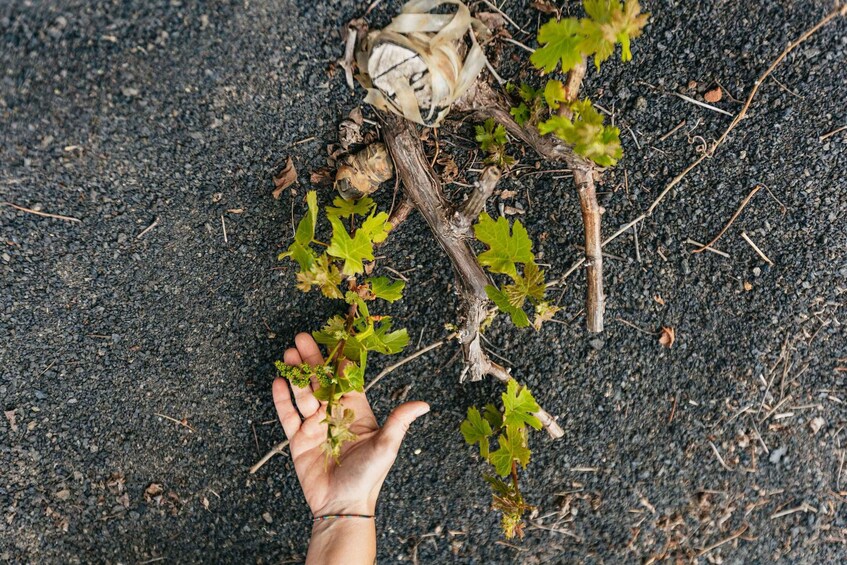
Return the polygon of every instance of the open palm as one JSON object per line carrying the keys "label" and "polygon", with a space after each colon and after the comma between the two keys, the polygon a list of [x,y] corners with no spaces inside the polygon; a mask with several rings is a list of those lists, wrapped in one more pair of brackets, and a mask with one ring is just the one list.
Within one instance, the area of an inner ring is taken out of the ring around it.
{"label": "open palm", "polygon": [[[327,436],[326,403],[315,399],[316,382],[304,388],[292,386],[284,379],[278,377],[273,384],[273,396],[278,415],[289,442],[290,452],[300,484],[313,515],[318,516],[330,514],[373,514],[380,489],[396,457],[408,427],[415,419],[429,411],[429,406],[423,402],[415,401],[401,404],[389,415],[383,427],[379,427],[364,393],[352,392],[342,396],[341,404],[355,413],[355,420],[349,428],[358,438],[343,445],[339,461],[327,460],[323,445]],[[313,366],[324,363],[319,347],[308,333],[299,333],[295,339],[295,347],[285,351],[284,358],[285,364],[296,365],[305,362]]]}

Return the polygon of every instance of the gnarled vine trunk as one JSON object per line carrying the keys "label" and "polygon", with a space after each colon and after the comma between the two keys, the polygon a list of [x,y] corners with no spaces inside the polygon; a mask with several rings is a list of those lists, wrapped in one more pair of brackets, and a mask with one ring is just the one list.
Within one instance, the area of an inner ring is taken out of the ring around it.
{"label": "gnarled vine trunk", "polygon": [[[415,124],[391,113],[382,113],[384,141],[393,158],[396,172],[402,182],[407,197],[424,218],[436,239],[451,261],[456,275],[458,291],[462,305],[461,322],[458,334],[465,362],[464,377],[467,373],[474,382],[488,375],[505,382],[511,379],[509,372],[502,366],[492,361],[482,347],[479,327],[488,316],[491,305],[484,288],[491,283],[468,244],[470,227],[492,193],[499,177],[499,171],[486,173],[470,198],[459,208],[453,207],[444,196],[441,184],[425,156]],[[561,437],[564,433],[553,417],[543,409],[536,414],[552,438]]]}

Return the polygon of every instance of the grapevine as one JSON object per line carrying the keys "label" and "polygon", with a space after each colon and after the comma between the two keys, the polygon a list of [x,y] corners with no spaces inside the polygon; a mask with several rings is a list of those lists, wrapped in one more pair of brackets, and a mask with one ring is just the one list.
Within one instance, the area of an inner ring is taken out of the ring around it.
{"label": "grapevine", "polygon": [[[461,346],[465,364],[461,377],[477,380],[489,375],[506,384],[501,407],[470,408],[460,430],[466,442],[479,447],[480,457],[494,469],[487,477],[506,537],[523,536],[524,513],[532,509],[519,488],[519,471],[530,462],[529,430],[546,429],[554,439],[564,434],[554,418],[541,408],[529,389],[513,378],[509,370],[491,360],[480,343],[481,335],[501,313],[516,327],[540,330],[561,308],[545,296],[549,283],[533,252],[533,243],[522,221],[490,216],[485,206],[501,177],[509,174],[517,159],[506,149],[513,140],[523,141],[544,158],[564,161],[572,170],[583,213],[586,235],[588,330],[601,332],[604,305],[599,212],[594,187],[595,177],[622,159],[620,129],[607,123],[589,99],[578,96],[589,58],[597,70],[620,47],[622,61],[632,60],[631,40],[640,36],[647,21],[637,0],[583,0],[585,18],[552,19],[540,27],[537,38],[539,46],[528,60],[542,75],[565,73],[538,86],[507,84],[503,94],[476,77],[486,62],[478,38],[488,39],[488,32],[460,0],[415,0],[403,6],[403,20],[376,32],[351,27],[355,49],[356,78],[369,90],[366,101],[377,107],[384,145],[374,144],[354,156],[345,157],[347,163],[366,162],[369,155],[380,155],[381,170],[389,153],[404,193],[399,208],[405,212],[388,217],[363,190],[349,190],[350,170],[336,177],[340,195],[320,209],[316,190],[306,193],[306,213],[297,225],[292,243],[280,257],[297,263],[296,286],[304,292],[316,291],[345,305],[346,313],[333,316],[313,336],[327,351],[327,360],[321,367],[277,365],[279,374],[296,386],[312,385],[317,398],[327,403],[325,453],[337,462],[346,442],[356,438],[349,428],[356,415],[341,405],[340,398],[350,391],[363,391],[369,353],[398,354],[409,344],[408,331],[394,328],[390,317],[374,313],[382,303],[402,299],[406,282],[370,274],[377,268],[373,246],[383,244],[412,209],[419,211],[453,264],[462,309],[452,334]],[[474,135],[486,165],[464,203],[450,203],[433,168],[440,155],[426,156],[416,124],[436,128],[448,115],[452,106],[476,119]],[[442,4],[455,6],[454,15],[428,13]],[[353,52],[343,66],[352,84]],[[376,180],[374,190],[388,175],[369,175]],[[327,242],[316,238],[318,234],[330,234]]]}

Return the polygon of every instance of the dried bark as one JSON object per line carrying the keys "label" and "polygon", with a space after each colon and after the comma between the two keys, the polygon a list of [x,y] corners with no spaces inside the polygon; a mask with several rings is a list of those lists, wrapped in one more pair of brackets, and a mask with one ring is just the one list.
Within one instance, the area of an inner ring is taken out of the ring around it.
{"label": "dried bark", "polygon": [[[477,381],[488,375],[505,382],[512,378],[507,369],[491,360],[482,347],[479,327],[488,316],[490,304],[484,289],[490,282],[467,242],[471,223],[478,214],[499,179],[499,171],[488,173],[462,208],[455,210],[444,196],[441,184],[426,158],[414,124],[398,116],[382,112],[381,117],[384,122],[383,138],[394,160],[395,169],[403,184],[405,194],[426,221],[436,239],[451,261],[456,275],[458,292],[462,303],[461,324],[457,334],[463,351],[465,367],[462,378],[469,374],[471,381]],[[549,413],[542,410],[536,414],[552,438],[560,437],[565,433]]]}

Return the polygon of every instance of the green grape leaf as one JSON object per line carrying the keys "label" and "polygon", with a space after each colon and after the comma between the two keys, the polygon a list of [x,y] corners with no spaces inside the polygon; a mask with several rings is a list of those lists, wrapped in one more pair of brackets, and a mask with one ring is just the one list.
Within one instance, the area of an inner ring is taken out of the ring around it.
{"label": "green grape leaf", "polygon": [[499,147],[501,147],[507,143],[507,139],[505,127],[501,124],[497,124],[493,118],[489,118],[481,125],[474,126],[476,134],[475,139],[479,144],[481,149],[486,152],[491,152]]}
{"label": "green grape leaf", "polygon": [[483,414],[483,418],[488,422],[493,429],[498,429],[503,426],[502,414],[498,408],[494,404],[490,403],[485,406]]}
{"label": "green grape leaf", "polygon": [[314,391],[314,395],[316,399],[322,402],[329,402],[333,400],[337,400],[342,395],[338,394],[334,394],[334,388],[331,384],[326,386],[323,386]]}
{"label": "green grape leaf", "polygon": [[342,271],[345,275],[351,275],[362,273],[364,269],[363,260],[373,261],[373,245],[368,233],[363,229],[358,229],[352,238],[348,233],[341,220],[336,216],[328,216],[333,229],[333,234],[329,246],[325,252],[331,256],[344,260]]}
{"label": "green grape leaf", "polygon": [[305,292],[309,292],[312,286],[317,286],[326,297],[330,298],[339,299],[345,297],[339,288],[342,281],[342,276],[338,269],[334,264],[330,263],[328,255],[324,253],[314,262],[309,270],[305,270],[295,274],[298,282],[297,288]]}
{"label": "green grape leaf", "polygon": [[496,477],[485,475],[484,479],[491,487],[492,493],[496,496],[503,498],[509,496],[514,492],[514,488],[511,483],[507,483]]}
{"label": "green grape leaf", "polygon": [[393,281],[387,277],[375,277],[369,278],[366,282],[370,283],[371,291],[375,297],[385,300],[392,303],[402,298],[402,292],[407,284],[401,280]]}
{"label": "green grape leaf", "polygon": [[540,91],[534,88],[530,85],[526,83],[522,83],[518,91],[518,95],[525,103],[530,104],[534,104],[539,97]]}
{"label": "green grape leaf", "polygon": [[474,407],[469,407],[467,415],[467,419],[461,423],[460,430],[463,435],[465,440],[470,446],[479,443],[480,453],[483,458],[487,459],[489,455],[489,436],[493,433],[489,422],[482,418],[478,409]]}
{"label": "green grape leaf", "polygon": [[531,63],[545,74],[553,72],[561,61],[562,72],[568,72],[582,61],[583,54],[581,47],[583,40],[580,23],[576,18],[567,18],[557,21],[552,19],[540,27],[537,38],[538,42],[541,46],[530,56]]}
{"label": "green grape leaf", "polygon": [[365,219],[362,225],[357,232],[362,231],[367,237],[371,241],[375,243],[381,243],[387,238],[388,232],[392,229],[392,225],[388,221],[389,215],[385,212],[380,212],[376,214],[372,213],[369,217]]}
{"label": "green grape leaf", "polygon": [[502,398],[504,409],[504,423],[507,427],[528,425],[536,429],[541,429],[542,425],[539,419],[532,414],[540,409],[537,403],[530,392],[526,387],[522,387],[513,379],[508,382],[506,393],[502,393]]}
{"label": "green grape leaf", "polygon": [[383,354],[396,354],[403,350],[409,343],[409,335],[405,328],[391,332],[390,330],[392,325],[390,319],[384,317],[381,323],[370,336],[361,340],[362,344],[369,350],[376,351]]}
{"label": "green grape leaf", "polygon": [[584,7],[589,17],[580,21],[583,38],[582,49],[585,54],[594,54],[595,66],[599,69],[601,63],[609,58],[614,52],[616,42],[622,45],[622,58],[624,62],[631,60],[630,41],[640,35],[649,18],[649,14],[642,14],[638,0],[627,0],[624,5],[620,0],[584,0]]}
{"label": "green grape leaf", "polygon": [[513,117],[518,125],[522,126],[526,124],[531,118],[531,111],[523,101],[517,107],[513,107],[510,109],[510,113]]}
{"label": "green grape leaf", "polygon": [[302,244],[295,240],[289,247],[287,251],[282,253],[277,258],[281,260],[287,257],[297,262],[302,272],[310,270],[317,256],[311,248],[307,245]]}
{"label": "green grape leaf", "polygon": [[306,199],[308,210],[306,215],[299,222],[295,232],[295,241],[304,246],[308,246],[314,239],[318,208],[317,205],[317,195],[316,191],[312,190],[307,192]]}
{"label": "green grape leaf", "polygon": [[329,319],[325,325],[318,331],[313,332],[312,335],[317,343],[323,345],[330,354],[334,351],[340,341],[352,339],[346,328],[346,323],[344,317],[337,315]]}
{"label": "green grape leaf", "polygon": [[515,220],[514,225],[510,228],[508,220],[501,216],[495,221],[487,213],[483,212],[474,228],[475,237],[490,248],[477,257],[481,265],[488,267],[491,272],[517,276],[515,263],[525,263],[532,262],[534,258],[531,250],[532,244],[527,232],[519,220]]}
{"label": "green grape leaf", "polygon": [[492,285],[487,285],[485,288],[486,294],[499,310],[509,315],[514,325],[519,328],[528,327],[530,324],[527,314],[520,308],[516,308],[510,304],[509,300],[505,294]]}
{"label": "green grape leaf", "polygon": [[499,449],[491,453],[489,459],[498,474],[503,477],[508,476],[511,472],[513,462],[517,462],[524,467],[529,463],[531,453],[526,444],[524,433],[520,428],[507,427],[506,432],[498,437]]}
{"label": "green grape leaf", "polygon": [[352,391],[363,392],[365,371],[364,367],[360,364],[349,362],[344,368],[343,375],[338,378],[339,387],[338,392],[345,394]]}
{"label": "green grape leaf", "polygon": [[547,121],[538,124],[538,130],[542,135],[553,134],[572,146],[576,153],[590,159],[599,165],[605,167],[614,165],[622,156],[622,149],[620,143],[620,130],[615,127],[603,125],[603,116],[594,108],[589,99],[572,103],[571,108],[574,116],[573,121],[565,117],[558,115],[551,116]]}
{"label": "green grape leaf", "polygon": [[567,93],[562,82],[558,80],[548,80],[545,87],[543,95],[546,103],[551,109],[558,109],[560,105],[560,102],[565,102],[567,99]]}
{"label": "green grape leaf", "polygon": [[552,320],[555,315],[560,309],[558,306],[552,305],[545,301],[541,301],[535,307],[535,317],[532,323],[533,328],[538,332],[544,322]]}
{"label": "green grape leaf", "polygon": [[358,215],[363,216],[369,214],[375,206],[374,201],[367,196],[357,200],[346,200],[339,196],[333,199],[334,207],[326,206],[326,215],[341,218],[348,218],[354,215]]}
{"label": "green grape leaf", "polygon": [[521,308],[529,297],[533,302],[540,301],[544,299],[546,288],[544,281],[544,274],[533,261],[526,264],[524,268],[524,276],[516,275],[514,284],[507,285],[503,288],[503,292],[511,305],[515,308]]}

